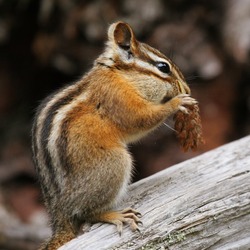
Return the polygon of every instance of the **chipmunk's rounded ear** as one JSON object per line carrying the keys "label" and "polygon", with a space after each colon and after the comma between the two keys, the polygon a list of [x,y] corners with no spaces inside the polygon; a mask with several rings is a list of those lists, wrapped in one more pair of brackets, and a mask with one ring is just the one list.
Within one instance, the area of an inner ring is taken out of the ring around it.
{"label": "chipmunk's rounded ear", "polygon": [[132,46],[136,44],[136,41],[133,30],[132,29],[127,23],[123,22],[120,21],[113,24],[109,27],[108,34],[109,40],[113,41],[114,42],[121,48],[125,50],[129,50]]}

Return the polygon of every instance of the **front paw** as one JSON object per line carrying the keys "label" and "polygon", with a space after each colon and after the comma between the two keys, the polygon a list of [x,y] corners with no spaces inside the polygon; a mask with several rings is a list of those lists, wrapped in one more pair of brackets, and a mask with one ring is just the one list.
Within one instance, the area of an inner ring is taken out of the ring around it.
{"label": "front paw", "polygon": [[177,96],[173,99],[178,99],[179,103],[178,107],[176,108],[186,114],[188,114],[189,113],[187,108],[184,106],[190,106],[194,105],[198,103],[195,99],[191,97],[187,94],[181,94]]}

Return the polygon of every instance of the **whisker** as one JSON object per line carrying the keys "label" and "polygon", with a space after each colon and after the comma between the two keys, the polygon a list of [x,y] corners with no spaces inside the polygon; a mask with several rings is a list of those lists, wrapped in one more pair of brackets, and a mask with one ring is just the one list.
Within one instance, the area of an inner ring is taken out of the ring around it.
{"label": "whisker", "polygon": [[187,80],[193,80],[201,78],[200,76],[189,76],[184,78]]}
{"label": "whisker", "polygon": [[171,130],[175,132],[178,132],[176,130],[166,123],[164,122],[163,124]]}
{"label": "whisker", "polygon": [[170,60],[173,61],[174,59],[174,51],[172,50],[171,49],[168,53]]}

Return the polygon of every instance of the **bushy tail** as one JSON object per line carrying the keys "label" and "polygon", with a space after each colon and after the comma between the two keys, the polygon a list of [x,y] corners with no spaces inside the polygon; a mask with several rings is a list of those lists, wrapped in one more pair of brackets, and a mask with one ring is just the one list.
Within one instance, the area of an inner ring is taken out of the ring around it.
{"label": "bushy tail", "polygon": [[63,245],[71,240],[76,237],[77,233],[76,232],[71,225],[67,223],[66,225],[66,223],[62,226],[58,227],[49,240],[42,245],[39,249],[40,250],[56,250]]}

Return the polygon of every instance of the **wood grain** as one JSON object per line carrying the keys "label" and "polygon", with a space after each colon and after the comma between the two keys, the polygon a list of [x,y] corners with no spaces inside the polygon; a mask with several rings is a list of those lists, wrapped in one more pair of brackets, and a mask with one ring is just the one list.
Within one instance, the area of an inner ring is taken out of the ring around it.
{"label": "wood grain", "polygon": [[116,228],[112,225],[98,223],[92,226],[87,232],[63,246],[59,250],[90,249],[179,249],[226,249],[250,249],[250,136],[244,138],[221,147],[189,160],[176,165],[131,185],[127,198],[123,204],[123,208],[130,206],[141,212],[143,224],[141,228],[141,233],[132,233],[127,226],[124,227],[124,231],[121,237],[116,233]]}

